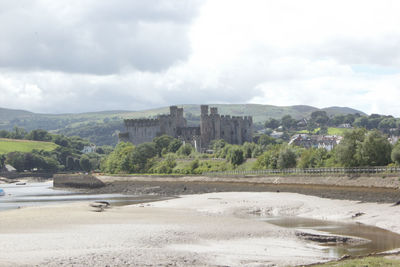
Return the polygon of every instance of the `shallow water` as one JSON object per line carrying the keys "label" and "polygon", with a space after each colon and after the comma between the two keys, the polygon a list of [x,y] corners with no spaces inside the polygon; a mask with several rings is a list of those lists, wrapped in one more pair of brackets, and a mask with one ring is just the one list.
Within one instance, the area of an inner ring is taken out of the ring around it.
{"label": "shallow water", "polygon": [[101,200],[110,202],[114,206],[118,206],[161,200],[162,198],[158,196],[122,195],[123,194],[94,194],[80,193],[62,190],[54,189],[52,181],[47,182],[29,183],[25,185],[7,184],[2,184],[1,187],[5,192],[5,196],[0,196],[0,211],[40,205],[45,205],[86,201],[99,201]]}
{"label": "shallow water", "polygon": [[400,247],[400,235],[393,232],[372,226],[369,226],[357,223],[343,223],[331,221],[318,220],[298,217],[271,217],[273,218],[262,219],[269,223],[283,227],[291,228],[295,228],[301,231],[301,229],[309,229],[331,234],[358,237],[369,240],[371,242],[356,245],[346,244],[321,244],[322,246],[326,246],[326,251],[329,256],[334,257],[340,257],[344,255],[356,256],[365,255],[372,253],[377,253],[392,250]]}

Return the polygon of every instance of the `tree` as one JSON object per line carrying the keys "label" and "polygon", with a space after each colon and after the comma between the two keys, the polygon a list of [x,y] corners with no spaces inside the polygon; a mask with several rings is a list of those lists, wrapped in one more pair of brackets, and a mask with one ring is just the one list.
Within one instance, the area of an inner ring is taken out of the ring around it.
{"label": "tree", "polygon": [[36,129],[38,130],[32,130],[26,137],[26,139],[30,140],[41,141],[50,141],[52,140],[52,136],[46,131],[41,129]]}
{"label": "tree", "polygon": [[74,158],[72,156],[68,156],[66,159],[66,166],[65,164],[66,170],[74,170],[75,165],[74,162]]}
{"label": "tree", "polygon": [[282,120],[281,118],[283,128],[287,130],[292,128],[296,126],[297,121],[294,119],[289,115],[286,115],[282,117]]}
{"label": "tree", "polygon": [[43,161],[42,160],[43,164],[41,168],[41,169],[50,172],[55,172],[63,169],[63,166],[59,164],[59,162],[55,159],[51,157],[42,157]]}
{"label": "tree", "polygon": [[0,171],[5,167],[5,163],[6,157],[4,154],[0,154]]}
{"label": "tree", "polygon": [[386,118],[379,122],[378,129],[382,130],[384,133],[388,133],[391,131],[389,130],[397,127],[397,124],[396,119],[392,118]]}
{"label": "tree", "polygon": [[9,134],[9,138],[16,139],[24,139],[25,135],[27,135],[27,132],[22,128],[18,127],[14,127],[14,131]]}
{"label": "tree", "polygon": [[4,130],[0,130],[0,138],[10,138],[10,133],[8,131]]}
{"label": "tree", "polygon": [[92,168],[91,167],[90,160],[88,156],[86,155],[82,155],[79,162],[80,164],[81,169],[87,172],[91,171]]}
{"label": "tree", "polygon": [[70,144],[70,143],[67,137],[61,135],[57,135],[54,140],[54,144],[55,143],[60,146],[64,147],[68,147]]}
{"label": "tree", "polygon": [[181,141],[177,139],[173,139],[168,146],[168,152],[175,153],[177,152],[182,145],[183,144],[182,141]]}
{"label": "tree", "polygon": [[182,145],[177,152],[177,154],[184,156],[189,156],[194,150],[193,146],[189,143],[185,143],[187,144]]}
{"label": "tree", "polygon": [[369,166],[385,166],[390,163],[391,159],[391,155],[392,149],[391,145],[387,139],[387,138],[382,135],[378,130],[374,130],[366,135],[365,139],[361,144],[358,149],[358,154],[360,165]]}
{"label": "tree", "polygon": [[279,127],[280,125],[280,121],[277,120],[273,118],[269,119],[269,120],[265,122],[265,126],[266,128],[275,129]]}
{"label": "tree", "polygon": [[146,142],[148,143],[143,143],[134,148],[132,152],[129,156],[129,160],[130,164],[134,164],[130,170],[132,172],[143,173],[148,172],[148,171],[151,167],[152,163],[151,160],[152,158],[157,156],[157,151],[155,143],[151,142]]}
{"label": "tree", "polygon": [[277,169],[278,166],[278,162],[279,154],[281,146],[279,145],[272,145],[274,146],[270,146],[268,150],[263,153],[262,155],[258,157],[255,166],[255,168],[260,169]]}
{"label": "tree", "polygon": [[362,128],[366,128],[367,130],[369,123],[369,121],[367,117],[361,117],[357,118],[354,122],[354,126]]}
{"label": "tree", "polygon": [[277,163],[277,167],[280,169],[293,168],[296,166],[296,155],[294,151],[291,148],[287,147],[285,148],[284,148],[280,151]]}
{"label": "tree", "polygon": [[391,156],[392,161],[396,163],[398,165],[400,165],[400,142],[398,141],[394,147],[392,151]]}
{"label": "tree", "polygon": [[[110,173],[128,173],[132,171],[133,169],[133,164],[131,161],[132,154],[135,147],[134,147],[132,143],[126,142],[120,142],[116,147],[114,151],[108,156],[104,162],[103,162],[101,167],[103,171]],[[75,168],[76,170],[76,165]]]}
{"label": "tree", "polygon": [[232,146],[229,151],[227,159],[231,164],[235,166],[239,165],[243,163],[245,159],[244,158],[244,154],[242,148],[238,146]]}
{"label": "tree", "polygon": [[254,150],[254,149],[258,146],[254,143],[245,142],[242,146],[242,148],[244,155],[245,158],[251,158]]}
{"label": "tree", "polygon": [[211,143],[211,147],[214,151],[214,153],[218,153],[218,151],[225,147],[227,144],[227,142],[226,141],[222,139],[217,139],[219,140],[213,140]]}
{"label": "tree", "polygon": [[344,123],[347,123],[353,125],[353,124],[356,119],[356,118],[360,117],[360,114],[356,113],[358,114],[348,114],[345,116]]}
{"label": "tree", "polygon": [[314,149],[316,148],[312,148],[310,149],[305,149],[301,154],[300,158],[298,162],[298,167],[301,168],[311,168],[322,167],[325,165],[325,161],[328,157],[328,152],[326,149],[322,148]]}
{"label": "tree", "polygon": [[307,122],[307,126],[306,128],[309,134],[313,134],[315,130],[317,127],[317,125],[314,121],[310,120]]}
{"label": "tree", "polygon": [[365,138],[366,132],[365,128],[358,128],[351,131],[345,133],[343,139],[340,143],[335,150],[335,156],[338,162],[341,166],[348,167],[360,166],[360,159],[357,155],[358,150]]}
{"label": "tree", "polygon": [[331,124],[334,126],[338,126],[345,123],[345,118],[346,118],[345,116],[340,114],[341,115],[335,115],[331,120]]}
{"label": "tree", "polygon": [[316,133],[322,135],[327,135],[328,133],[328,127],[326,126],[321,126],[318,132]]}
{"label": "tree", "polygon": [[165,148],[165,152],[168,148],[168,147],[173,140],[174,138],[170,136],[166,135],[162,135],[158,137],[155,137],[153,140],[153,141],[155,144],[155,148],[157,152],[158,156],[160,156],[161,158],[162,152]]}
{"label": "tree", "polygon": [[328,115],[327,115],[326,111],[318,110],[311,113],[311,120],[315,122],[319,125],[326,125],[328,123],[329,119]]}
{"label": "tree", "polygon": [[164,160],[161,161],[153,170],[154,172],[159,173],[165,173],[167,174],[172,173],[173,169],[176,165],[176,158],[175,154],[171,153],[167,153],[169,154],[166,154]]}
{"label": "tree", "polygon": [[266,135],[261,135],[258,140],[258,144],[261,145],[277,144],[276,143],[276,139],[270,136]]}
{"label": "tree", "polygon": [[7,154],[6,159],[6,163],[11,165],[12,166],[19,172],[24,171],[25,169],[25,164],[24,153],[20,152],[11,152]]}

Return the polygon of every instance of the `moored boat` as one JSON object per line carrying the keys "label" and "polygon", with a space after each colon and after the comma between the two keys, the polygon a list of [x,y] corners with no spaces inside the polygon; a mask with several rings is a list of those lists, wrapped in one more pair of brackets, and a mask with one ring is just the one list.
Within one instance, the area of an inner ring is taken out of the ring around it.
{"label": "moored boat", "polygon": [[0,188],[0,196],[4,196],[5,194],[4,190]]}

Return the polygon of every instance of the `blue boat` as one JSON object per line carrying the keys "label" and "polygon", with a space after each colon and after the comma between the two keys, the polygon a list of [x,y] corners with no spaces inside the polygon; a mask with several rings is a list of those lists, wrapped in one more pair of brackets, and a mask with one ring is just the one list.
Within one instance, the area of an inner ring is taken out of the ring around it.
{"label": "blue boat", "polygon": [[0,196],[4,196],[5,194],[4,190],[0,188]]}

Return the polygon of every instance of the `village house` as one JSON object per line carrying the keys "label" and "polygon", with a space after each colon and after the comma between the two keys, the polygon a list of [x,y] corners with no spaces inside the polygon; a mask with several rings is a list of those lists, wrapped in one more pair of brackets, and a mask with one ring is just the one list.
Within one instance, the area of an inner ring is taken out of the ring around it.
{"label": "village house", "polygon": [[294,136],[293,136],[289,142],[289,145],[295,145],[300,146],[306,148],[323,148],[327,150],[327,151],[331,151],[335,146],[339,144],[342,139],[342,137],[341,136],[331,135],[314,135],[302,134],[298,134]]}

